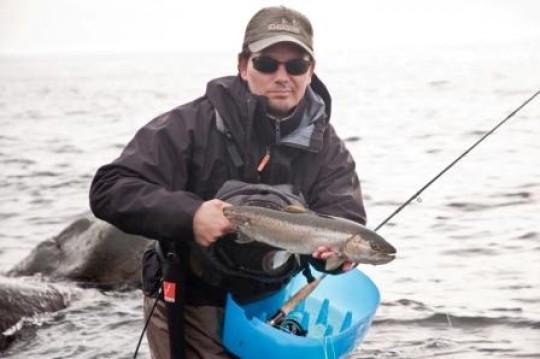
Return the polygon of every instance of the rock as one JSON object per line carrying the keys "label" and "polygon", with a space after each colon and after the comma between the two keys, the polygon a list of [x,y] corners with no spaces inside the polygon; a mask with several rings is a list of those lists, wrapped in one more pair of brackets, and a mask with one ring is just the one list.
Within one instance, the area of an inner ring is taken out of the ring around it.
{"label": "rock", "polygon": [[[67,306],[67,296],[52,285],[40,282],[4,277],[0,276],[0,351],[8,346],[14,333],[17,332],[16,325],[24,318],[30,318],[40,313],[53,312],[63,309]],[[11,329],[11,333],[5,332]]]}
{"label": "rock", "polygon": [[143,237],[126,234],[115,227],[88,214],[76,220],[56,236],[39,243],[26,257],[6,274],[11,278],[0,276],[0,350],[5,349],[13,340],[18,330],[16,326],[23,318],[31,318],[40,313],[59,311],[66,307],[69,295],[57,289],[56,285],[44,283],[32,278],[12,278],[18,276],[32,276],[38,274],[54,279],[77,281],[81,284],[104,287],[141,287],[141,262],[143,253],[153,242]]}
{"label": "rock", "polygon": [[99,286],[118,286],[141,287],[141,260],[143,252],[153,242],[143,237],[126,234],[113,226],[88,214],[76,220],[56,236],[40,243],[32,250],[30,254],[7,273],[10,276],[30,276],[38,273],[56,279],[67,279]]}

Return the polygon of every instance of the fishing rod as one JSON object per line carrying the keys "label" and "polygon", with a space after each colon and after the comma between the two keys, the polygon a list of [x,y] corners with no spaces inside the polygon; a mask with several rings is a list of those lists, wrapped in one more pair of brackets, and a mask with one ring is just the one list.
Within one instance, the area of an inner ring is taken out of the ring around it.
{"label": "fishing rod", "polygon": [[489,136],[492,134],[501,126],[511,118],[530,102],[538,95],[540,94],[540,90],[539,90],[519,106],[489,131],[486,133],[472,145],[441,171],[434,177],[429,181],[419,190],[393,212],[374,229],[374,231],[377,231],[387,223],[396,215],[400,212],[415,199],[417,198],[429,187],[443,175],[458,162],[482,142]]}
{"label": "fishing rod", "polygon": [[[540,94],[540,89],[530,97],[480,138],[441,171],[430,180],[395,210],[374,229],[374,233],[384,226],[414,200],[417,198],[428,188],[451,168],[500,127]],[[297,305],[314,291],[327,275],[325,272],[317,279],[307,284],[294,294],[267,322],[269,324],[273,326],[279,326],[279,322],[289,314]]]}
{"label": "fishing rod", "polygon": [[159,290],[153,304],[146,320],[142,331],[139,338],[133,357],[133,359],[136,359],[137,356],[145,333],[148,327],[151,318],[157,305],[163,290],[163,280],[160,280]]}

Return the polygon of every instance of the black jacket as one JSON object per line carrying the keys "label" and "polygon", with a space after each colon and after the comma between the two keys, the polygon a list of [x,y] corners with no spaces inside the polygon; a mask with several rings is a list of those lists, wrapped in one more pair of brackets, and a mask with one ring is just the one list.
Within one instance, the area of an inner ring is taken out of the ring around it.
{"label": "black jacket", "polygon": [[[234,178],[248,182],[259,182],[269,184],[296,183],[304,196],[310,209],[325,214],[347,218],[365,224],[365,214],[359,182],[352,157],[329,123],[331,103],[327,89],[319,79],[314,75],[306,96],[292,118],[279,124],[267,118],[264,98],[250,94],[244,81],[238,77],[224,77],[209,82],[204,97],[178,107],[156,118],[139,130],[118,158],[97,171],[90,190],[90,206],[96,216],[109,222],[126,232],[160,240],[165,243],[177,244],[183,241],[193,241],[192,222],[194,214],[203,201],[212,199],[225,181]],[[239,151],[242,165],[236,171],[227,148],[232,142]],[[272,158],[260,174],[256,169],[257,165],[268,149]],[[230,139],[216,127],[216,112],[222,119]]]}

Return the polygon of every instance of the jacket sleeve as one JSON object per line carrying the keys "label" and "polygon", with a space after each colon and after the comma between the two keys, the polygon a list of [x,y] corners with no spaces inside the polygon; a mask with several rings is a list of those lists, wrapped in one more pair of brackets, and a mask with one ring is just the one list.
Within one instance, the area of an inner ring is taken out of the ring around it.
{"label": "jacket sleeve", "polygon": [[310,191],[309,201],[309,205],[311,209],[317,212],[333,216],[342,217],[364,224],[366,223],[366,213],[364,207],[359,179],[356,173],[355,163],[351,155],[345,146],[344,142],[338,137],[330,124],[325,134],[324,145],[318,157],[319,165],[319,172]]}
{"label": "jacket sleeve", "polygon": [[118,159],[100,168],[93,179],[90,191],[90,206],[95,216],[108,222],[128,233],[140,235],[156,239],[173,241],[179,238],[191,237],[193,215],[203,201],[198,196],[186,190],[189,179],[191,156],[193,149],[193,132],[178,113],[170,112],[155,119],[138,131],[135,136],[126,147]]}
{"label": "jacket sleeve", "polygon": [[[359,180],[355,170],[355,163],[351,155],[345,146],[344,142],[338,137],[330,124],[325,134],[323,150],[319,153],[320,169],[318,175],[310,191],[309,202],[309,207],[316,212],[333,216],[345,218],[362,224],[366,224],[366,214],[363,202],[361,189]],[[310,260],[316,269],[323,270],[324,266],[324,261],[312,259]],[[341,270],[337,270],[330,273],[337,273]]]}

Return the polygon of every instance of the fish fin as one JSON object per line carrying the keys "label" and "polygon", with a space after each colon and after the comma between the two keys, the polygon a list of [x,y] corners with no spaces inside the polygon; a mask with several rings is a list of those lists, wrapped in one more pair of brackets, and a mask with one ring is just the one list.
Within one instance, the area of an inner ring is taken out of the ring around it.
{"label": "fish fin", "polygon": [[262,265],[265,272],[270,273],[276,272],[280,271],[287,262],[292,255],[290,252],[283,250],[275,250],[269,252],[265,254],[262,260]]}
{"label": "fish fin", "polygon": [[306,208],[300,205],[289,205],[284,208],[285,212],[292,213],[303,213],[307,212]]}
{"label": "fish fin", "polygon": [[345,261],[345,260],[342,256],[335,254],[337,255],[333,255],[326,259],[325,266],[325,270],[328,271],[332,271],[341,267]]}
{"label": "fish fin", "polygon": [[239,244],[246,244],[255,241],[246,235],[240,232],[237,232],[237,236],[236,237],[235,242]]}

